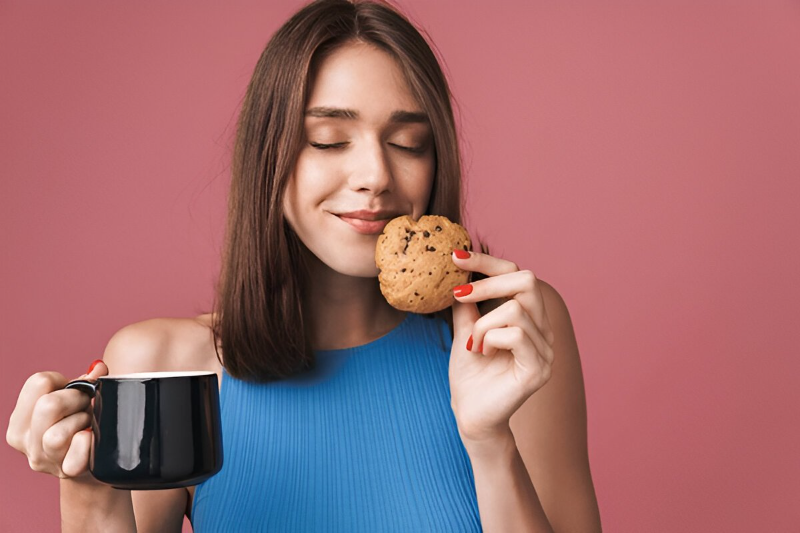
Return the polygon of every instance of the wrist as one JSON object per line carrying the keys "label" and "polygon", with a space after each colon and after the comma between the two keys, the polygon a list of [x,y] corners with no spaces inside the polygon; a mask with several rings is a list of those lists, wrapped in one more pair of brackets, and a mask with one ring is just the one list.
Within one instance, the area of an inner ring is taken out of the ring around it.
{"label": "wrist", "polygon": [[104,531],[108,530],[123,531],[135,531],[135,522],[130,491],[117,489],[98,481],[88,473],[72,478],[64,478],[60,480],[60,503],[62,527],[62,531]]}
{"label": "wrist", "polygon": [[77,500],[81,499],[92,500],[96,498],[114,498],[118,493],[123,492],[99,481],[95,478],[87,471],[77,476],[60,478],[60,483],[61,495],[69,498]]}
{"label": "wrist", "polygon": [[465,432],[460,429],[458,430],[465,448],[472,461],[479,460],[484,460],[488,458],[500,458],[517,449],[515,439],[509,425],[505,425],[494,429],[477,432]]}

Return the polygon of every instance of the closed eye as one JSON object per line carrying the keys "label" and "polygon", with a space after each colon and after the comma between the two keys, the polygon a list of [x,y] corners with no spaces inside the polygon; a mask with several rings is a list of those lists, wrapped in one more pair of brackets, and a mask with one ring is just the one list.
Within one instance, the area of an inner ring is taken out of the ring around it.
{"label": "closed eye", "polygon": [[[326,144],[323,143],[309,142],[309,145],[317,149],[322,150],[337,149],[345,147],[349,143],[345,142]],[[390,145],[398,149],[412,153],[416,154],[420,154],[426,151],[426,146],[411,147],[390,143]]]}
{"label": "closed eye", "polygon": [[320,150],[333,149],[341,148],[348,144],[347,142],[343,142],[330,144],[324,144],[320,143],[310,142],[310,146]]}
{"label": "closed eye", "polygon": [[413,153],[418,154],[424,153],[426,151],[426,147],[424,146],[414,147],[410,147],[393,144],[391,145],[399,149]]}

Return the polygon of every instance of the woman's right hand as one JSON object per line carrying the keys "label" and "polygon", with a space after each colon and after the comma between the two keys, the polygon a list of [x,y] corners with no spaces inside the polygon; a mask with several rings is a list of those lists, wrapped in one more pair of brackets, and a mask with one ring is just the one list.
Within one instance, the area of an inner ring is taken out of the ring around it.
{"label": "woman's right hand", "polygon": [[[91,400],[88,395],[75,389],[64,390],[64,386],[70,381],[57,372],[39,372],[28,378],[19,395],[16,406],[10,417],[6,437],[9,445],[26,455],[32,470],[47,473],[62,479],[79,477],[88,475],[89,454],[92,441],[92,432],[83,430],[90,426],[91,420],[90,408]],[[108,367],[99,359],[81,379],[93,380],[108,373]]]}

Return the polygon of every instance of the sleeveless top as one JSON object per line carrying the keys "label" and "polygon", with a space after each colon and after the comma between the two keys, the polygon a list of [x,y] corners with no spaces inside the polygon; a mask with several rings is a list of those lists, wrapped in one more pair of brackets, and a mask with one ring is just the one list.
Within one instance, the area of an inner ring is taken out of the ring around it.
{"label": "sleeveless top", "polygon": [[459,436],[450,403],[448,368],[452,340],[446,321],[408,312],[402,323],[382,337],[364,345],[344,349],[316,351],[316,368],[277,382],[255,383],[235,379],[224,370],[220,394],[224,461],[219,473],[197,486],[190,518],[195,532],[289,531],[294,532],[466,532],[481,531],[473,474],[469,458]]}

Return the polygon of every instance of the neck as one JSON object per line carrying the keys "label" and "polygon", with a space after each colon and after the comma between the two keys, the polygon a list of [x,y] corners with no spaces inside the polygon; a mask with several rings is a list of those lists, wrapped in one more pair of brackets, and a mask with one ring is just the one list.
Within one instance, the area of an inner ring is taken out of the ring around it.
{"label": "neck", "polygon": [[338,349],[362,345],[385,335],[402,321],[406,313],[390,306],[381,293],[377,277],[361,277],[344,275],[331,269],[312,254],[308,254],[309,275],[304,306],[310,320],[312,347],[319,350]]}

